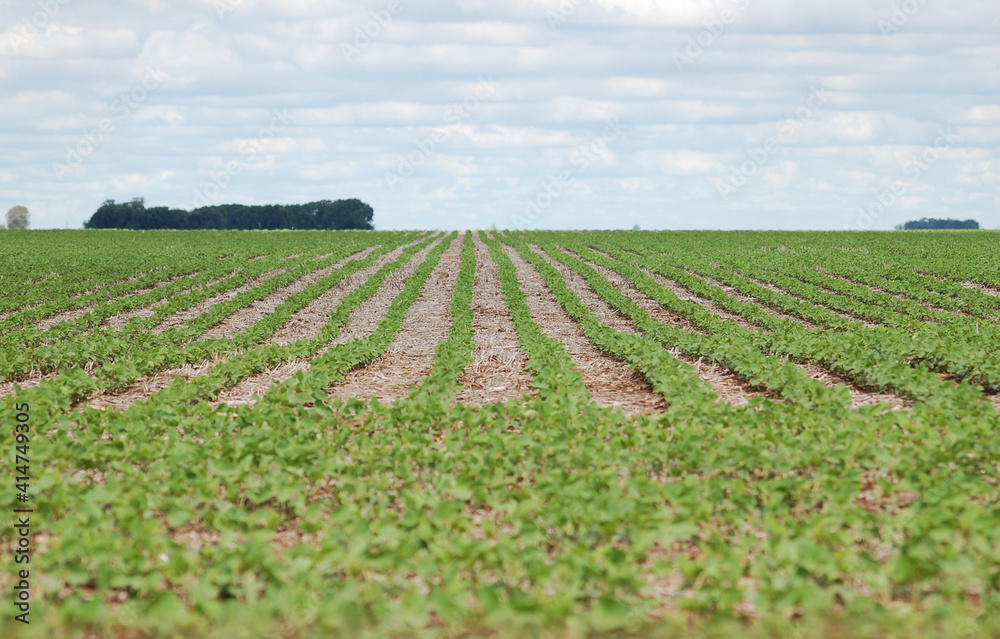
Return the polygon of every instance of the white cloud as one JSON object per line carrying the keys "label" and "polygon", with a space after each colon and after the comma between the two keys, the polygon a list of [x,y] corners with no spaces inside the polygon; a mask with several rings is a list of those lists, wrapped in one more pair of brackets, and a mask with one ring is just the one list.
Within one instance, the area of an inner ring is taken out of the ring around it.
{"label": "white cloud", "polygon": [[[79,226],[105,198],[144,196],[150,205],[187,206],[210,172],[241,158],[240,147],[256,138],[276,110],[288,112],[291,120],[224,190],[223,201],[284,202],[355,196],[374,204],[379,228],[506,225],[544,177],[573,167],[574,152],[600,135],[609,118],[620,118],[623,133],[595,158],[537,224],[541,227],[844,228],[876,190],[900,177],[908,159],[934,143],[938,130],[951,128],[960,136],[882,220],[887,228],[909,215],[975,217],[989,227],[1000,226],[1000,179],[994,158],[1000,148],[1000,77],[996,72],[1000,18],[994,0],[928,2],[889,35],[879,31],[894,3],[863,0],[708,0],[588,0],[550,27],[549,12],[567,6],[562,1],[404,0],[404,8],[349,62],[340,50],[387,5],[383,0],[332,3],[321,0],[241,0],[220,16],[213,0],[134,0],[128,3],[67,4],[15,52],[10,39],[39,8],[33,1],[0,2],[0,75],[5,89],[0,97],[0,207],[25,202],[39,225]],[[711,182],[747,159],[822,84],[830,98],[773,151],[744,188],[723,201]],[[148,68],[161,68],[165,80],[133,105],[78,170],[59,181],[51,168],[105,118],[120,115],[121,99],[140,85]],[[445,137],[397,190],[389,189],[384,176],[438,131]],[[720,20],[725,9],[734,15],[722,32],[705,39],[702,52],[679,72],[672,56]],[[491,75],[501,86],[457,122],[447,115]]]}

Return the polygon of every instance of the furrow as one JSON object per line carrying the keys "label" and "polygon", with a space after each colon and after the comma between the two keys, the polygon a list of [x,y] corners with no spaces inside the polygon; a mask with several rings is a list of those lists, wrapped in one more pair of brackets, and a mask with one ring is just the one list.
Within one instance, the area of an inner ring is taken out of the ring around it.
{"label": "furrow", "polygon": [[340,382],[326,389],[331,397],[368,399],[373,397],[386,404],[406,396],[409,389],[431,372],[436,345],[448,336],[451,324],[450,301],[454,291],[461,265],[462,237],[458,236],[441,256],[440,261],[425,283],[418,297],[408,311],[392,344],[372,364],[351,372]]}
{"label": "furrow", "polygon": [[750,281],[777,294],[791,297],[805,302],[815,307],[822,309],[847,320],[860,323],[870,329],[879,328],[881,324],[872,323],[858,317],[842,312],[789,292],[774,285],[748,275],[742,272],[740,275]]}
{"label": "furrow", "polygon": [[187,364],[181,367],[160,372],[154,375],[145,377],[137,381],[124,391],[119,393],[109,393],[104,390],[98,391],[86,404],[92,408],[99,409],[110,408],[124,410],[136,403],[147,399],[155,393],[168,387],[174,379],[181,378],[186,381],[190,381],[198,377],[207,377],[218,364],[228,358],[230,354],[218,354],[215,359],[197,364]]}
{"label": "furrow", "polygon": [[866,391],[857,387],[853,382],[846,378],[831,372],[813,363],[804,363],[792,362],[806,371],[811,378],[821,382],[828,386],[833,386],[840,383],[847,387],[851,397],[851,408],[856,409],[867,405],[871,405],[881,402],[889,405],[894,409],[910,409],[913,405],[913,401],[891,393],[883,393]]}
{"label": "furrow", "polygon": [[[78,319],[94,311],[98,304],[108,302],[106,301],[92,304],[88,306],[69,310],[51,317],[40,320],[35,324],[36,328],[43,330],[49,330],[55,325],[65,321]],[[164,280],[150,287],[124,295],[111,301],[120,300],[140,296],[173,283],[185,276],[176,276],[165,280]]]}
{"label": "furrow", "polygon": [[[142,308],[114,316],[105,320],[104,325],[108,326],[117,331],[122,330],[129,320],[136,318],[148,318],[153,316],[157,308],[168,302],[171,299],[168,297]],[[177,295],[184,295],[196,291],[205,289],[215,285],[233,275],[229,273],[197,286],[178,292]]]}
{"label": "furrow", "polygon": [[974,289],[986,295],[993,297],[1000,297],[1000,290],[976,282],[967,281],[961,282],[961,286],[968,289]]}
{"label": "furrow", "polygon": [[755,305],[760,308],[763,312],[778,318],[793,321],[809,329],[821,329],[822,327],[802,318],[794,316],[779,310],[766,304],[754,297],[743,293],[731,286],[725,284],[713,278],[685,269],[688,274],[721,289],[728,295],[742,302]]}
{"label": "furrow", "polygon": [[526,393],[530,396],[536,395],[531,385],[532,377],[526,367],[528,358],[519,345],[515,327],[502,296],[498,266],[489,253],[489,248],[473,233],[477,261],[472,299],[474,336],[475,347],[472,354],[473,360],[459,379],[463,389],[457,395],[457,402],[471,406],[483,406],[519,398]]}
{"label": "furrow", "polygon": [[[909,297],[902,293],[895,293],[886,289],[854,280],[844,276],[834,274],[824,269],[818,269],[819,273],[826,277],[840,281],[851,285],[863,287],[874,293],[885,295],[900,301],[917,304],[931,311],[943,313],[947,313],[958,316],[972,317],[967,313],[960,310],[951,310],[923,301]],[[808,284],[812,284],[820,287],[835,295],[844,295],[845,293],[829,286],[809,282],[801,278],[796,278]]]}
{"label": "furrow", "polygon": [[[384,265],[397,259],[407,246],[400,246],[382,256],[371,266],[354,272],[342,279],[334,286],[316,298],[297,313],[264,344],[271,345],[286,345],[298,340],[314,338],[320,334],[330,315],[342,298],[362,284]],[[352,256],[336,266],[338,268],[350,261],[363,259],[376,247],[370,247],[359,253]]]}
{"label": "furrow", "polygon": [[[405,282],[425,259],[427,254],[442,240],[438,239],[413,255],[407,264],[387,276],[379,290],[353,310],[348,321],[339,333],[337,338],[309,358],[299,358],[249,377],[239,384],[220,393],[213,404],[226,404],[231,406],[252,405],[272,386],[289,380],[296,372],[309,369],[312,360],[326,353],[330,348],[370,335],[384,316],[393,299],[401,292]],[[350,289],[342,291],[344,298],[371,277],[381,266],[365,269],[357,273],[367,272],[365,276],[354,278]],[[406,246],[393,251],[394,257],[383,263],[384,265],[398,258]]]}
{"label": "furrow", "polygon": [[[698,378],[708,383],[721,400],[734,405],[746,405],[751,397],[768,396],[765,392],[754,390],[750,384],[742,379],[734,372],[721,364],[691,357],[674,348],[668,348],[668,352],[676,358],[694,367]],[[692,333],[704,334],[704,331],[688,320],[676,315],[638,289],[633,282],[614,271],[594,263],[584,261],[620,292],[649,313],[651,317],[664,324],[675,326]],[[574,272],[572,280],[564,274],[572,271],[560,263],[550,259],[550,263],[559,268],[568,284],[599,317],[604,317],[587,299],[597,295],[583,278]],[[626,324],[631,332],[637,332],[630,322],[601,300],[606,312],[617,316],[619,324]],[[696,303],[703,299],[675,284],[677,290],[670,288],[680,297],[680,293],[687,293],[684,298]],[[672,281],[647,271],[647,274],[659,283]],[[617,330],[622,330],[616,325],[608,324]]]}
{"label": "furrow", "polygon": [[550,290],[541,274],[513,248],[505,244],[501,246],[516,267],[519,281],[533,320],[546,335],[563,343],[576,369],[582,376],[586,387],[597,404],[604,407],[617,407],[627,414],[652,413],[666,409],[665,401],[645,378],[626,364],[605,354],[596,347],[560,305]]}
{"label": "furrow", "polygon": [[221,302],[232,299],[243,293],[260,285],[268,280],[285,272],[283,269],[276,269],[263,274],[251,280],[239,288],[234,289],[204,300],[192,307],[178,312],[167,318],[151,331],[154,334],[160,334],[171,328],[175,328],[209,311],[211,307]]}
{"label": "furrow", "polygon": [[198,339],[229,338],[236,334],[244,332],[250,327],[268,315],[274,312],[276,308],[291,296],[301,292],[312,284],[335,271],[351,260],[358,258],[361,253],[356,253],[341,260],[335,264],[303,276],[291,283],[277,289],[266,297],[240,309],[226,318],[221,322],[201,335]]}

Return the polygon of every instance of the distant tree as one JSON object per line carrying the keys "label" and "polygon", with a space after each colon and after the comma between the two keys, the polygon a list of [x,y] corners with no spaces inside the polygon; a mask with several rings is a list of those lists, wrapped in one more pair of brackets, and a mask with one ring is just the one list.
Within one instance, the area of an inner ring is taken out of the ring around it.
{"label": "distant tree", "polygon": [[23,206],[18,205],[13,207],[8,211],[6,217],[8,229],[14,229],[23,230],[28,228],[30,223],[30,215],[27,208]]}
{"label": "distant tree", "polygon": [[[902,225],[902,230],[939,230],[948,229],[952,230],[971,229],[979,229],[981,225],[976,221],[971,219],[962,221],[950,219],[921,218],[920,220],[913,221],[909,221]],[[897,229],[901,228],[897,225]]]}

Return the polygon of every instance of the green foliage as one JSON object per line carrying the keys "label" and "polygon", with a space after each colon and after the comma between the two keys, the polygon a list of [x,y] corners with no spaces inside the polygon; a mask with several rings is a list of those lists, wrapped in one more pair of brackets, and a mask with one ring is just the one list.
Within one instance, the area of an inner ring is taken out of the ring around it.
{"label": "green foliage", "polygon": [[8,210],[6,217],[6,228],[14,230],[24,230],[28,228],[30,223],[30,215],[28,209],[21,205],[17,205]]}
{"label": "green foliage", "polygon": [[981,225],[976,221],[971,219],[963,221],[949,219],[921,218],[920,220],[912,221],[908,221],[896,230],[919,230],[946,229],[950,230],[961,229],[979,229]]}
{"label": "green foliage", "polygon": [[[8,383],[46,374],[38,385],[0,398],[0,423],[11,425],[19,403],[30,403],[32,419],[33,630],[40,636],[189,636],[994,637],[1000,635],[1000,437],[1000,419],[988,393],[997,390],[1000,268],[991,256],[996,234],[538,232],[482,236],[499,268],[500,285],[539,397],[476,409],[454,402],[473,349],[472,296],[476,265],[472,238],[409,233],[39,232],[9,235],[0,246],[0,372]],[[437,345],[430,375],[395,404],[329,398],[326,388],[386,352],[450,242],[463,241],[448,337]],[[657,415],[633,417],[596,406],[564,346],[535,323],[506,245],[537,269],[558,302],[595,345],[643,375],[669,406]],[[262,345],[310,302],[400,246],[401,253],[341,299],[317,337],[280,345]],[[178,365],[219,360],[209,375],[174,383],[125,410],[91,410],[85,401]],[[775,398],[736,407],[722,403],[673,350],[724,365]],[[429,249],[371,334],[331,347],[353,312],[424,249]],[[351,257],[338,269],[300,289],[243,332],[228,339],[199,339],[205,331],[292,281]],[[298,358],[312,364],[247,407],[212,406],[219,393],[252,375]],[[851,411],[843,385],[830,387],[809,378],[795,363],[820,365],[860,387],[903,395],[915,403],[909,411],[878,404]],[[637,329],[634,335],[611,329],[573,292],[549,259],[574,271]],[[597,267],[610,269],[699,331],[664,324],[606,280]],[[161,334],[151,332],[163,319],[222,293],[226,297],[207,312]],[[750,328],[720,318],[702,304],[678,297],[663,277],[745,321]],[[117,331],[103,322],[116,314],[148,310]],[[14,485],[0,482],[0,502],[14,503]],[[20,635],[8,615],[0,623],[0,635]],[[44,330],[35,324],[70,311],[72,316]],[[14,575],[11,553],[3,554],[0,575]],[[16,531],[0,528],[0,543],[10,549]]]}
{"label": "green foliage", "polygon": [[106,200],[84,225],[85,229],[131,229],[135,230],[176,229],[194,230],[202,229],[254,230],[295,229],[325,229],[329,230],[372,229],[373,208],[354,198],[334,201],[325,200],[299,205],[263,205],[251,206],[234,204],[205,206],[190,211],[160,207],[146,208],[143,198],[136,198],[128,203],[117,203],[113,200]]}

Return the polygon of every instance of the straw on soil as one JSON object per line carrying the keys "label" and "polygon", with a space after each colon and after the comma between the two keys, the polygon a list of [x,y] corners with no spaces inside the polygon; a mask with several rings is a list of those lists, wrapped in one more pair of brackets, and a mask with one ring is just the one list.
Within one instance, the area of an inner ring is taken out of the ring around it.
{"label": "straw on soil", "polygon": [[100,409],[112,408],[117,409],[125,409],[138,402],[146,400],[153,394],[169,386],[174,379],[179,377],[189,381],[197,377],[203,377],[209,375],[216,365],[229,356],[224,354],[220,354],[212,361],[208,361],[197,364],[187,364],[183,366],[158,373],[141,379],[132,384],[129,388],[120,393],[107,393],[103,390],[94,395],[87,403],[91,408]]}
{"label": "straw on soil", "polygon": [[[908,297],[907,295],[900,293],[895,293],[883,288],[854,280],[847,277],[834,274],[824,269],[818,269],[823,276],[857,286],[863,287],[874,293],[877,293],[891,297],[904,302],[912,302],[920,305],[929,310],[956,315],[968,316],[968,313],[957,309],[950,310],[930,303]],[[834,294],[843,295],[843,293],[830,286],[822,285],[818,285],[822,288]]]}
{"label": "straw on soil", "polygon": [[15,394],[17,391],[17,386],[24,390],[36,387],[45,379],[51,376],[44,376],[39,373],[33,372],[20,381],[14,382],[0,382],[0,398]]}
{"label": "straw on soil", "polygon": [[266,297],[240,309],[200,336],[199,339],[222,338],[229,338],[239,333],[245,332],[248,328],[275,311],[277,307],[290,297],[301,292],[311,285],[342,267],[346,263],[356,258],[361,253],[368,254],[363,251],[346,257],[335,264],[312,272],[297,279],[293,282],[277,289]]}
{"label": "straw on soil", "polygon": [[209,311],[215,305],[233,299],[239,295],[260,285],[268,280],[285,272],[283,269],[276,269],[263,274],[252,279],[242,286],[222,293],[213,297],[206,299],[191,307],[180,311],[166,318],[156,327],[151,330],[152,334],[160,334],[171,328],[176,328],[189,321],[196,318]]}
{"label": "straw on soil", "polygon": [[[412,243],[397,248],[380,257],[370,266],[352,273],[297,314],[269,340],[268,344],[284,345],[298,340],[315,338],[320,334],[330,315],[343,298],[359,287],[384,265],[395,260]],[[312,359],[328,349],[324,348],[310,358],[293,360],[274,368],[260,372],[247,378],[237,385],[222,392],[213,404],[226,404],[231,406],[252,405],[273,385],[286,381],[299,371],[308,370]]]}
{"label": "straw on soil", "polygon": [[461,264],[462,237],[456,238],[441,256],[440,261],[425,283],[418,297],[408,311],[392,344],[371,364],[348,374],[345,379],[326,389],[329,396],[344,398],[375,398],[382,402],[389,402],[407,395],[409,389],[431,372],[436,345],[448,336],[451,324],[450,301],[453,294]]}
{"label": "straw on soil", "polygon": [[833,386],[837,384],[843,384],[847,387],[851,397],[851,408],[855,409],[862,406],[871,405],[881,402],[887,404],[896,410],[912,408],[913,401],[891,393],[867,391],[856,386],[851,380],[831,372],[813,363],[801,363],[795,362],[795,364],[806,371],[810,378],[820,381],[829,386]]}
{"label": "straw on soil", "polygon": [[475,346],[472,355],[473,360],[459,379],[463,389],[458,393],[457,401],[468,406],[483,406],[519,398],[525,393],[535,395],[531,386],[532,378],[526,367],[528,358],[519,345],[516,330],[502,296],[498,266],[489,253],[488,247],[474,234],[476,265],[472,302]]}
{"label": "straw on soil", "polygon": [[822,309],[845,319],[863,324],[867,328],[878,328],[880,325],[832,308],[792,293],[772,284],[745,274],[741,274],[743,277],[760,286],[778,294],[800,300],[812,305],[813,307]]}
{"label": "straw on soil", "polygon": [[[75,320],[91,313],[99,303],[96,302],[85,307],[74,308],[50,317],[37,321],[35,327],[42,330],[49,330],[55,325],[65,321]],[[176,276],[157,283],[153,286],[129,293],[117,299],[125,299],[142,295],[177,281],[181,276]],[[144,273],[124,280],[126,282],[138,280],[145,276]],[[96,288],[89,292],[94,292],[110,285],[103,285]],[[71,297],[80,297],[81,295]]]}
{"label": "straw on soil", "polygon": [[994,297],[1000,297],[1000,289],[993,288],[980,283],[968,281],[960,283],[964,288],[975,289],[986,295]]}
{"label": "straw on soil", "polygon": [[[733,371],[720,364],[688,356],[673,347],[668,350],[675,358],[694,367],[699,379],[708,383],[722,401],[735,405],[746,405],[750,398],[767,395],[753,388]],[[685,318],[673,313],[645,294],[629,279],[612,270],[593,263],[588,263],[603,278],[617,290],[646,311],[655,319],[664,324],[678,327],[689,332],[704,334],[704,331]],[[597,296],[584,278],[549,257],[551,264],[557,267],[570,288],[607,324],[617,330],[636,334],[640,332],[630,321]],[[702,300],[674,283],[675,294],[683,293],[692,301]],[[672,282],[661,277],[664,282]]]}
{"label": "straw on soil", "polygon": [[[298,340],[314,338],[320,334],[330,315],[339,303],[341,299],[359,286],[381,267],[397,258],[405,248],[399,247],[378,258],[373,265],[349,274],[300,310],[265,343],[269,345],[286,345]],[[363,260],[376,247],[370,247],[340,263],[334,268],[338,268],[351,261]]]}
{"label": "straw on soil", "polygon": [[626,364],[605,354],[596,347],[560,305],[550,290],[541,274],[514,249],[504,244],[503,249],[513,262],[533,320],[545,334],[563,343],[576,369],[582,376],[586,387],[597,404],[604,407],[617,407],[627,414],[650,414],[664,409],[666,405],[662,396],[655,392],[649,382]]}
{"label": "straw on soil", "polygon": [[[170,298],[168,297],[147,306],[114,316],[105,320],[104,325],[111,327],[116,331],[122,330],[129,320],[136,318],[148,318],[153,316],[157,308],[168,302]],[[176,294],[183,295],[199,290],[213,286],[232,275],[226,274],[200,285],[182,291]]]}
{"label": "straw on soil", "polygon": [[796,322],[806,328],[813,329],[820,329],[821,327],[809,321],[799,317],[791,315],[766,304],[760,300],[754,297],[743,293],[731,286],[725,284],[713,278],[685,269],[687,273],[723,290],[728,295],[742,302],[756,305],[763,311],[775,317]]}

